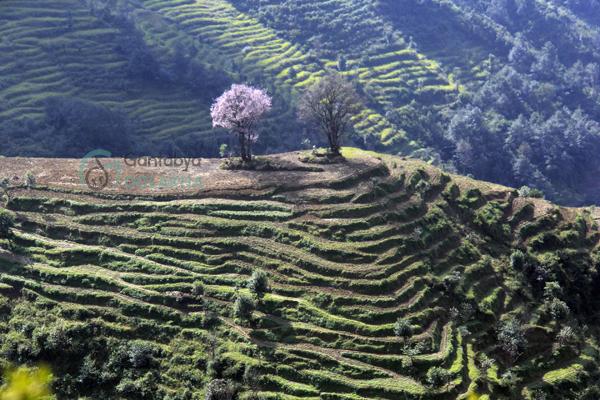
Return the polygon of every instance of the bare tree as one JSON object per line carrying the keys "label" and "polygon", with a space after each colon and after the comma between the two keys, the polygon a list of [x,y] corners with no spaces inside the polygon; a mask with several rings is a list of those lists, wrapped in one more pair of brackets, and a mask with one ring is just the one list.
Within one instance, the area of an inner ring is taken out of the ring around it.
{"label": "bare tree", "polygon": [[359,109],[360,103],[360,99],[353,86],[338,73],[331,72],[309,88],[303,95],[300,100],[298,113],[300,119],[305,122],[317,125],[327,136],[329,143],[331,153],[335,155],[340,155],[341,139],[348,129],[352,117]]}

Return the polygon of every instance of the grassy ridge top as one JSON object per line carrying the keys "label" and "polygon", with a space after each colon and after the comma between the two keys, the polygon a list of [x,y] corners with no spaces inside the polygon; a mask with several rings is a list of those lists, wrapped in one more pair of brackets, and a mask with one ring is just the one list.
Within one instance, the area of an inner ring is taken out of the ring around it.
{"label": "grassy ridge top", "polygon": [[[560,208],[542,200],[519,197],[513,189],[446,174],[420,161],[345,149],[346,163],[318,166],[319,170],[299,171],[298,152],[268,158],[286,171],[222,171],[217,160],[203,160],[201,166],[186,173],[203,177],[201,190],[190,191],[129,191],[119,186],[96,194],[77,181],[78,160],[0,159],[0,168],[17,176],[30,169],[39,177],[36,188],[13,188],[7,207],[18,216],[12,247],[0,240],[0,292],[2,296],[0,355],[3,363],[50,363],[57,378],[55,389],[62,397],[117,398],[201,399],[210,380],[221,377],[241,384],[241,396],[278,399],[529,398],[546,393],[551,398],[586,398],[595,395],[598,363],[597,322],[593,317],[597,279],[599,234],[593,210]],[[254,297],[247,283],[256,270],[265,271],[271,287],[263,297]],[[508,331],[521,340],[514,355],[501,335]],[[242,297],[255,304],[250,316],[238,314]],[[395,324],[399,318],[410,326],[410,334],[397,337]],[[432,376],[436,366],[447,372],[445,381]],[[561,288],[549,299],[546,286],[551,282]],[[573,330],[572,338],[561,340],[565,326]],[[568,312],[557,313],[557,302],[564,302]],[[163,168],[151,173],[168,175],[171,171]],[[137,175],[149,169],[136,168]]]}

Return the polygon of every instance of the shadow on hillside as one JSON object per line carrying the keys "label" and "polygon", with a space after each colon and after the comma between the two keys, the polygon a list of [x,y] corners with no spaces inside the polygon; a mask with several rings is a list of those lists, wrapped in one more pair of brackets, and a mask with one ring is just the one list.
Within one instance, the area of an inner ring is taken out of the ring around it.
{"label": "shadow on hillside", "polygon": [[342,162],[333,164],[324,164],[316,166],[312,165],[307,166],[298,160],[297,154],[287,154],[280,156],[271,156],[277,160],[282,158],[287,164],[287,170],[275,170],[271,171],[255,170],[223,170],[215,171],[215,178],[222,179],[218,182],[208,182],[208,185],[196,193],[198,198],[215,196],[239,199],[268,197],[273,195],[296,190],[325,188],[338,189],[343,189],[351,187],[361,181],[389,175],[389,171],[383,162],[372,157],[346,159]]}

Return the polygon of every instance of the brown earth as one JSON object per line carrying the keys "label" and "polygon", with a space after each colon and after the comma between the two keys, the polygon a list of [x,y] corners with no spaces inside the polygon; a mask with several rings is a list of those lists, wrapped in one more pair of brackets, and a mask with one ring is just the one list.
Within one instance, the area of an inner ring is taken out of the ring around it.
{"label": "brown earth", "polygon": [[[368,155],[358,158],[353,158],[337,164],[318,165],[302,163],[298,159],[300,153],[287,153],[279,155],[268,156],[268,160],[285,169],[281,171],[224,170],[220,167],[223,159],[195,159],[193,166],[191,162],[186,170],[185,165],[177,167],[163,165],[159,167],[153,166],[133,165],[132,160],[113,158],[99,158],[100,165],[93,159],[29,158],[0,158],[0,177],[9,177],[12,186],[24,185],[28,171],[34,175],[37,186],[87,193],[147,195],[155,196],[168,195],[194,196],[217,192],[227,192],[234,191],[241,194],[271,190],[278,187],[291,188],[295,186],[304,188],[323,186],[324,183],[366,174],[382,166],[381,160]],[[107,185],[103,185],[104,171],[108,176]],[[306,171],[306,167],[312,167],[315,171]],[[172,158],[166,163],[173,163]]]}

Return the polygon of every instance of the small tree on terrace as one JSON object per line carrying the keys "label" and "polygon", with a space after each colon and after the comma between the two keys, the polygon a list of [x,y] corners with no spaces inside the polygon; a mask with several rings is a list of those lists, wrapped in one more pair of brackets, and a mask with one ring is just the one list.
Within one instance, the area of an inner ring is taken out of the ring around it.
{"label": "small tree on terrace", "polygon": [[205,400],[233,400],[237,398],[238,390],[239,389],[236,384],[231,381],[227,380],[219,379],[215,379],[210,382],[206,389]]}
{"label": "small tree on terrace", "polygon": [[240,145],[240,155],[243,161],[247,162],[252,160],[251,148],[252,144],[258,139],[258,135],[255,129],[257,124],[260,120],[272,107],[272,99],[265,91],[245,85],[239,84],[233,84],[231,88],[216,99],[211,108],[211,115],[213,123],[213,127],[219,127],[228,129],[233,133],[237,135]]}
{"label": "small tree on terrace", "polygon": [[524,329],[521,323],[515,318],[511,316],[511,318],[502,322],[499,327],[497,336],[500,347],[510,356],[511,362],[515,362],[527,345],[527,342]]}
{"label": "small tree on terrace", "polygon": [[250,298],[243,295],[238,294],[235,301],[233,313],[234,317],[239,319],[243,322],[246,321],[250,321],[252,318],[252,314],[255,308],[255,304]]}
{"label": "small tree on terrace", "polygon": [[269,286],[268,277],[265,272],[260,270],[253,271],[253,273],[247,284],[247,286],[253,294],[255,294],[259,299],[263,297],[264,294],[269,291]]}
{"label": "small tree on terrace", "polygon": [[12,239],[12,233],[11,229],[13,228],[15,223],[15,219],[14,214],[7,210],[0,208],[0,239]]}
{"label": "small tree on terrace", "polygon": [[299,105],[298,115],[301,120],[305,122],[317,125],[328,138],[331,153],[335,155],[340,155],[341,140],[342,136],[346,133],[352,117],[359,109],[360,101],[359,97],[351,83],[347,81],[339,74],[331,72],[306,91],[301,98]]}
{"label": "small tree on terrace", "polygon": [[394,326],[394,332],[396,336],[404,338],[403,339],[405,343],[409,337],[412,336],[412,327],[409,320],[398,318]]}
{"label": "small tree on terrace", "polygon": [[447,370],[443,368],[439,367],[432,367],[427,371],[426,378],[427,382],[432,386],[438,388],[444,386],[448,386],[452,378],[452,374]]}

